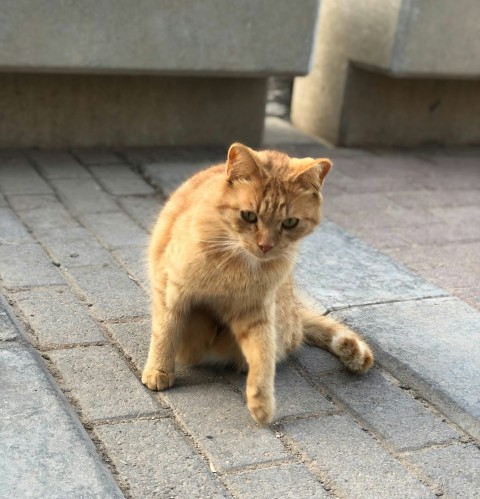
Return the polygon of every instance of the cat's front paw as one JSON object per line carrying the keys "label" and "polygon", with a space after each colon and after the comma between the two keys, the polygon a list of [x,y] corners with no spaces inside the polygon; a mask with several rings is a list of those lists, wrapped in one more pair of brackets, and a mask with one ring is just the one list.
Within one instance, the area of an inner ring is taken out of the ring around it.
{"label": "cat's front paw", "polygon": [[175,377],[175,372],[165,372],[158,369],[150,368],[145,368],[142,375],[142,383],[147,386],[150,390],[157,391],[161,391],[171,387],[173,385]]}
{"label": "cat's front paw", "polygon": [[257,392],[255,395],[247,396],[247,402],[248,408],[253,418],[260,426],[264,426],[269,424],[272,420],[275,412],[275,401],[273,396],[269,395],[262,394],[262,392]]}

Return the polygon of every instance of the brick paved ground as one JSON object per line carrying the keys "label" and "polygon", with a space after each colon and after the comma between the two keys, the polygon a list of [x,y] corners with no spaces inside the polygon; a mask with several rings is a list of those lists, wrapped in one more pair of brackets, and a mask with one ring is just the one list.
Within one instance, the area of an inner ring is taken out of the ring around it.
{"label": "brick paved ground", "polygon": [[[207,369],[180,369],[175,388],[159,394],[146,391],[139,378],[149,345],[149,302],[143,262],[148,231],[164,199],[138,172],[139,164],[148,177],[150,163],[172,158],[172,151],[126,151],[20,152],[0,153],[0,286],[32,345],[41,353],[54,377],[78,414],[126,497],[359,497],[480,497],[480,452],[477,441],[416,391],[392,375],[383,362],[364,378],[345,374],[337,360],[321,350],[306,347],[278,369],[277,382],[278,416],[270,428],[257,429],[246,410],[243,392],[245,378],[232,372]],[[326,189],[326,217],[402,262],[436,284],[480,308],[478,296],[480,233],[479,215],[480,171],[475,153],[430,153],[406,154],[358,151],[329,151],[337,162]],[[7,328],[0,344],[0,355],[17,350],[19,338]],[[284,144],[286,150],[320,153],[320,146]],[[166,178],[163,188],[167,191],[176,183]]]}

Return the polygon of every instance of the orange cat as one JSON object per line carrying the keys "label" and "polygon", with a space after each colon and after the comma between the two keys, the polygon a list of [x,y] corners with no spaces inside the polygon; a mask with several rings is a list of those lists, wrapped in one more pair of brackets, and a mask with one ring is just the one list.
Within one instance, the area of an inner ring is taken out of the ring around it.
{"label": "orange cat", "polygon": [[299,241],[314,230],[321,220],[322,182],[333,164],[327,159],[293,158],[276,151],[255,151],[237,142],[230,147],[226,164],[212,167],[197,174],[188,180],[173,194],[161,213],[154,229],[149,250],[149,260],[153,305],[152,337],[148,358],[141,381],[152,390],[163,390],[174,385],[175,359],[185,364],[197,364],[203,361],[229,363],[248,371],[246,395],[249,410],[256,421],[263,425],[271,422],[274,412],[274,379],[276,362],[284,358],[304,341],[321,347],[337,355],[348,369],[355,372],[366,372],[373,364],[373,355],[367,344],[354,332],[329,317],[319,315],[301,304],[295,293],[292,274]]}

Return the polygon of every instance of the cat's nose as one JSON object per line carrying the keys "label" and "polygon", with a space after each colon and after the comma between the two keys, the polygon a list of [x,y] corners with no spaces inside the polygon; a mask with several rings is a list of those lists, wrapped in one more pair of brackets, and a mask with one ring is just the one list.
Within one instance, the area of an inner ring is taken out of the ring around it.
{"label": "cat's nose", "polygon": [[260,248],[264,254],[270,251],[273,247],[272,245],[260,243],[257,243]]}

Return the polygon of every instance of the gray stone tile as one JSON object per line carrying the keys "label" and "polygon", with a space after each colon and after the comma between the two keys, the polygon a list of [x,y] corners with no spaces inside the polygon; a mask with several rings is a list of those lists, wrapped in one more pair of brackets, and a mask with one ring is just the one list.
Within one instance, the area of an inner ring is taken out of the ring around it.
{"label": "gray stone tile", "polygon": [[87,166],[100,165],[104,165],[117,164],[121,162],[120,157],[113,152],[107,150],[97,149],[75,149],[74,154],[79,160],[83,164]]}
{"label": "gray stone tile", "polygon": [[5,303],[2,296],[0,294],[0,346],[3,342],[12,341],[18,338],[18,334],[17,329],[13,322],[9,312]]}
{"label": "gray stone tile", "polygon": [[164,392],[165,399],[171,406],[193,436],[198,442],[217,470],[225,470],[235,467],[288,458],[281,443],[268,428],[259,428],[254,422],[249,413],[243,398],[224,383],[218,382],[213,384],[173,388]]}
{"label": "gray stone tile", "polygon": [[94,232],[98,238],[111,248],[116,248],[128,246],[146,246],[148,234],[142,229],[129,217],[125,213],[118,211],[116,212],[106,213],[86,214],[81,217],[82,222]]}
{"label": "gray stone tile", "polygon": [[18,157],[0,161],[0,175],[1,179],[0,186],[0,191],[6,194],[41,194],[50,193],[53,191],[29,163],[26,159]]}
{"label": "gray stone tile", "polygon": [[420,403],[413,399],[399,387],[388,381],[377,371],[373,370],[365,375],[360,376],[344,372],[337,372],[323,375],[320,379],[339,400],[352,412],[366,423],[398,451],[400,451],[445,443],[461,436],[446,424],[429,412]]}
{"label": "gray stone tile", "polygon": [[0,352],[0,379],[2,379],[2,407],[0,411],[0,443],[5,452],[0,452],[0,489],[5,497],[99,497],[122,498],[123,496],[111,475],[102,463],[87,435],[76,418],[73,417],[42,368],[28,350],[23,348],[2,348]]}
{"label": "gray stone tile", "polygon": [[61,284],[65,284],[64,278],[39,245],[33,244],[23,244],[21,245],[0,245],[0,275],[3,280],[4,287],[13,288],[44,285]]}
{"label": "gray stone tile", "polygon": [[90,170],[107,192],[113,195],[146,195],[153,194],[155,191],[140,175],[133,172],[130,167],[124,164],[116,164],[112,165],[91,166]]}
{"label": "gray stone tile", "polygon": [[14,299],[32,328],[35,339],[41,349],[65,345],[94,343],[105,340],[98,326],[89,314],[86,305],[78,300],[66,287],[49,287],[47,288],[35,288],[25,291],[15,293]]}
{"label": "gray stone tile", "polygon": [[117,198],[119,203],[126,212],[142,227],[150,233],[157,219],[163,204],[157,196],[126,196]]}
{"label": "gray stone tile", "polygon": [[281,499],[285,498],[296,499],[300,498],[305,499],[319,499],[331,497],[322,486],[320,482],[315,479],[304,466],[297,464],[287,464],[265,469],[259,469],[231,475],[225,475],[224,479],[236,497],[247,499],[263,499],[267,498],[274,499]]}
{"label": "gray stone tile", "polygon": [[409,455],[407,459],[414,463],[431,480],[436,483],[440,491],[444,493],[446,497],[471,499],[480,497],[480,449],[473,445],[453,445],[446,447],[427,450]]}
{"label": "gray stone tile", "polygon": [[[480,329],[480,313],[459,300],[451,298],[446,298],[369,306],[349,309],[336,313],[344,320],[371,342],[379,361],[390,371],[402,378],[406,374],[416,380],[420,380],[427,399],[435,396],[454,403],[459,408],[478,420],[480,416],[480,400],[478,388],[478,379],[480,379],[480,345],[478,341],[478,333]],[[456,417],[448,408],[448,404],[441,403],[442,410],[452,417]]]}
{"label": "gray stone tile", "polygon": [[34,233],[39,233],[44,230],[78,227],[78,223],[74,220],[64,207],[54,195],[42,195],[34,196],[17,195],[13,196],[9,196],[9,201],[20,218]]}
{"label": "gray stone tile", "polygon": [[[147,359],[150,342],[151,330],[151,321],[150,318],[127,322],[107,324],[108,330],[123,351],[128,360],[131,361],[139,373],[142,372]],[[207,368],[176,365],[175,389],[177,387],[209,382],[219,377],[219,371]]]}
{"label": "gray stone tile", "polygon": [[75,399],[84,418],[89,421],[123,417],[136,417],[147,414],[164,414],[166,410],[153,400],[148,391],[135,376],[122,357],[110,346],[89,346],[53,351],[47,354],[60,374],[62,381],[62,388],[66,391]]}
{"label": "gray stone tile", "polygon": [[147,296],[123,270],[107,265],[102,266],[94,266],[70,268],[69,272],[74,278],[78,285],[86,295],[89,302],[93,304],[92,310],[100,319],[104,320],[121,319],[135,317],[150,316],[150,305]]}
{"label": "gray stone tile", "polygon": [[75,267],[90,266],[99,266],[107,264],[113,264],[113,259],[108,251],[85,229],[79,226],[77,227],[68,227],[57,229],[46,229],[39,231],[38,237],[41,241],[48,249],[55,261],[59,263],[67,269]]}
{"label": "gray stone tile", "polygon": [[140,421],[102,425],[95,428],[95,433],[102,442],[122,479],[128,484],[128,488],[132,497],[184,498],[231,497],[201,459],[190,447],[183,436],[174,427],[169,419]]}
{"label": "gray stone tile", "polygon": [[[297,416],[327,411],[335,410],[333,404],[317,391],[290,366],[286,364],[280,364],[277,368],[275,379],[276,405],[276,409],[275,420],[290,416]],[[237,386],[240,390],[245,391],[246,374],[231,374],[228,379]]]}
{"label": "gray stone tile", "polygon": [[149,288],[149,282],[147,264],[147,242],[142,246],[128,246],[116,249],[112,253],[122,264],[127,269],[128,273],[144,286]]}
{"label": "gray stone tile", "polygon": [[373,497],[404,498],[419,498],[436,497],[408,469],[404,467],[389,454],[369,435],[357,426],[350,417],[342,415],[333,415],[314,419],[297,421],[284,425],[285,434],[295,442],[321,472],[327,476],[328,483],[340,496],[371,499]]}
{"label": "gray stone tile", "polygon": [[62,151],[34,151],[29,153],[30,156],[46,179],[59,179],[64,178],[68,179],[85,178],[89,178],[90,176],[89,172],[69,153]]}
{"label": "gray stone tile", "polygon": [[177,187],[194,174],[214,164],[207,159],[181,163],[175,162],[162,162],[145,164],[142,168],[142,172],[151,183],[162,190],[165,195],[170,195]]}
{"label": "gray stone tile", "polygon": [[334,224],[324,221],[320,228],[307,238],[301,246],[299,260],[296,270],[296,277],[302,288],[329,309],[386,301],[412,299],[430,296],[444,296],[445,292],[433,286],[389,258],[350,235]]}
{"label": "gray stone tile", "polygon": [[118,211],[118,207],[111,195],[107,194],[93,178],[82,178],[80,179],[53,179],[52,182],[63,203],[76,215],[113,212]]}
{"label": "gray stone tile", "polygon": [[343,369],[343,365],[337,357],[326,351],[316,347],[304,345],[292,354],[292,357],[308,372],[313,375],[317,375],[329,371]]}
{"label": "gray stone tile", "polygon": [[17,244],[33,242],[30,235],[18,218],[13,212],[12,210],[6,207],[7,208],[0,208],[0,244]]}

